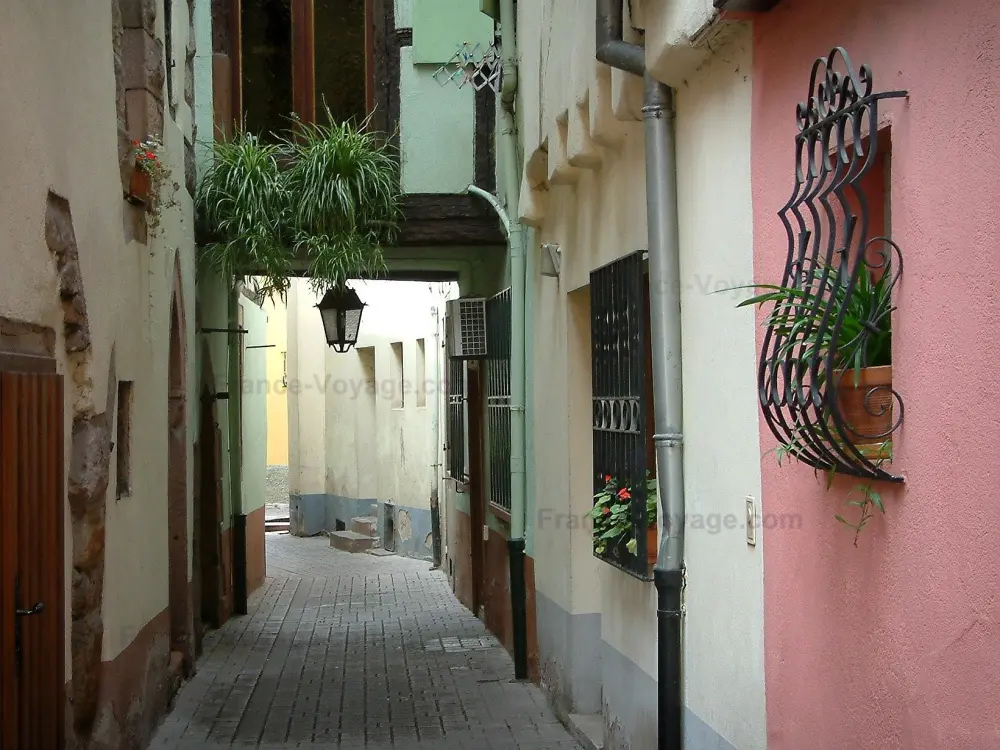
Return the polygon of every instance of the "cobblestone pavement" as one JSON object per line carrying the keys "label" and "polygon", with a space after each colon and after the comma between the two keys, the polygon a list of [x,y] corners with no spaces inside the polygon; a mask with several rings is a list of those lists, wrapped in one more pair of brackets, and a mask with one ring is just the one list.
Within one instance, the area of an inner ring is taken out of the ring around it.
{"label": "cobblestone pavement", "polygon": [[532,684],[514,682],[510,656],[475,617],[456,600],[443,573],[430,570],[426,561],[339,552],[330,548],[326,539],[267,535],[268,580],[251,598],[249,615],[233,618],[222,629],[208,634],[196,676],[182,687],[173,709],[152,742],[151,748],[300,747],[436,750],[579,747],[549,709],[540,690]]}

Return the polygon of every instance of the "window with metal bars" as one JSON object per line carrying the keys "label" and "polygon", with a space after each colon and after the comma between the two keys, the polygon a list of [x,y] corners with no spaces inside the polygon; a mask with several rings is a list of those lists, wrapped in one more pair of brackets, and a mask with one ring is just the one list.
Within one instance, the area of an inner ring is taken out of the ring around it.
{"label": "window with metal bars", "polygon": [[511,293],[509,288],[487,300],[486,313],[487,358],[485,365],[489,439],[489,450],[490,502],[509,513],[511,506],[511,485],[510,470],[511,462],[510,365],[511,327]]}
{"label": "window with metal bars", "polygon": [[[647,556],[649,520],[647,508],[647,480],[655,478],[655,458],[652,442],[651,348],[649,338],[648,288],[643,253],[639,251],[592,271],[590,277],[593,421],[592,426],[594,482],[595,496],[611,486],[613,500],[595,521],[594,553],[601,559],[641,579],[650,580],[650,563]],[[622,519],[617,527],[610,523],[612,513]]]}
{"label": "window with metal bars", "polygon": [[[465,361],[456,359],[448,359],[447,380],[447,426],[448,470],[449,476],[460,482],[468,481],[468,466],[466,457],[467,403],[465,384]],[[446,337],[451,337],[451,328],[446,318]],[[451,341],[446,341],[446,352],[451,350]]]}

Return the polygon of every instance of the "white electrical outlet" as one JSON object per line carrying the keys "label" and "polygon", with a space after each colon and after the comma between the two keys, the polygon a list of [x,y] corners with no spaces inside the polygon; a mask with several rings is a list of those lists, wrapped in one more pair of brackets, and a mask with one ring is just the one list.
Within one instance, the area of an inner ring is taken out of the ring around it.
{"label": "white electrical outlet", "polygon": [[745,501],[746,513],[746,541],[749,546],[756,546],[756,510],[754,498],[751,496],[747,496]]}
{"label": "white electrical outlet", "polygon": [[483,527],[483,539],[484,541],[488,541],[489,535],[489,526],[484,524]]}

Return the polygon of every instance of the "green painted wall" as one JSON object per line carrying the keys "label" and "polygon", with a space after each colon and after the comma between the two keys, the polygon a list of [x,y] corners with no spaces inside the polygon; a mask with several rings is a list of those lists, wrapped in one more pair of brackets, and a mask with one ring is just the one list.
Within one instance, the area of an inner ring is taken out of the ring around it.
{"label": "green painted wall", "polygon": [[449,61],[457,50],[457,45],[463,42],[486,45],[492,44],[494,21],[480,12],[480,0],[412,0],[413,56],[414,62],[440,65]]}
{"label": "green painted wall", "polygon": [[[200,325],[204,328],[224,328],[228,327],[227,296],[227,285],[223,279],[213,272],[201,268],[198,275],[197,294],[197,304],[200,310]],[[197,333],[197,375],[199,384],[203,382],[203,373],[209,358],[215,393],[228,391],[228,336],[224,333]],[[229,452],[230,448],[228,400],[220,399],[215,402],[217,423],[221,437],[222,471],[223,520],[224,528],[231,527],[232,507]]]}
{"label": "green painted wall", "polygon": [[400,138],[402,162],[402,187],[406,193],[462,193],[474,178],[474,108],[475,92],[470,84],[460,89],[452,83],[442,86],[433,78],[438,66],[414,64],[414,48],[405,47],[400,50]]}
{"label": "green painted wall", "polygon": [[474,179],[474,134],[475,90],[469,83],[460,88],[440,75],[434,78],[438,69],[450,61],[463,42],[480,43],[485,47],[493,43],[494,21],[479,11],[479,0],[395,0],[396,28],[413,28],[413,45],[400,50],[400,138],[403,190],[408,193],[461,193]]}
{"label": "green painted wall", "polygon": [[247,515],[262,507],[266,501],[267,427],[267,397],[271,384],[267,378],[266,364],[268,348],[251,348],[267,345],[267,316],[263,309],[241,294],[239,303],[243,311],[243,328],[248,331],[242,338],[244,349],[243,358],[244,368],[242,394],[242,434],[243,448],[242,479],[242,501],[243,513]]}

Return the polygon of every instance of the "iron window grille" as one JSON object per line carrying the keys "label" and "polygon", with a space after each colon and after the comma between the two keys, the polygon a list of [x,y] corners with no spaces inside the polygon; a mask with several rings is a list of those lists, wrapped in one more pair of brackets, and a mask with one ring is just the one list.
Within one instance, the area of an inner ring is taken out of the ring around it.
{"label": "iron window grille", "polygon": [[906,91],[873,93],[873,71],[866,64],[855,70],[845,50],[839,47],[814,62],[810,77],[808,99],[797,106],[798,133],[795,137],[796,172],[792,195],[778,214],[787,234],[787,258],[780,287],[788,290],[777,300],[764,336],[758,373],[759,398],[767,425],[782,445],[801,461],[817,469],[873,479],[903,481],[885,471],[864,444],[887,442],[903,420],[903,401],[890,384],[874,386],[863,393],[861,409],[884,422],[877,434],[862,434],[848,424],[838,403],[838,384],[854,372],[838,363],[845,346],[858,353],[857,365],[868,367],[869,341],[890,320],[892,307],[866,312],[857,332],[844,329],[845,314],[863,274],[885,279],[889,296],[902,271],[902,251],[888,236],[873,236],[871,207],[862,182],[878,160],[878,101],[906,96]]}
{"label": "iron window grille", "polygon": [[595,494],[604,489],[608,475],[631,488],[631,537],[637,541],[634,555],[627,550],[625,538],[609,545],[603,553],[598,553],[595,538],[594,555],[642,580],[651,580],[647,559],[646,478],[648,463],[648,416],[651,405],[646,360],[648,325],[646,315],[643,252],[638,251],[593,271],[590,275],[593,421],[592,427],[594,483]]}
{"label": "iron window grille", "polygon": [[489,492],[490,502],[509,513],[511,508],[511,424],[510,403],[511,292],[509,288],[487,300],[486,321],[487,356],[485,364],[489,441]]}
{"label": "iron window grille", "polygon": [[[450,477],[459,482],[466,482],[469,480],[466,444],[467,403],[464,360],[449,358],[447,378],[447,432],[448,470]],[[453,333],[446,319],[446,337],[450,337]],[[450,347],[450,342],[446,342],[446,346]]]}

